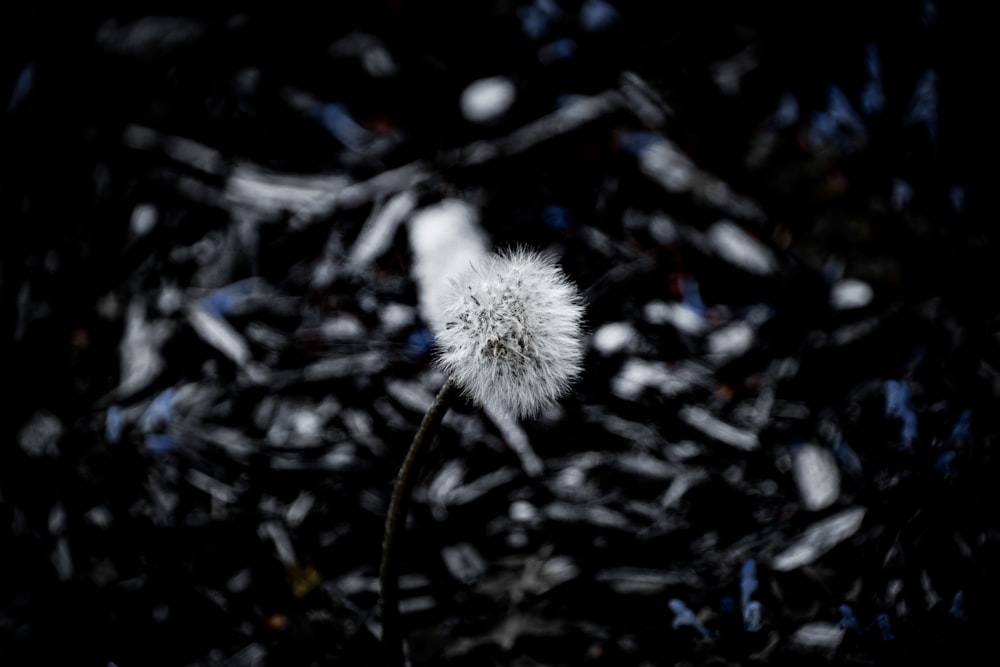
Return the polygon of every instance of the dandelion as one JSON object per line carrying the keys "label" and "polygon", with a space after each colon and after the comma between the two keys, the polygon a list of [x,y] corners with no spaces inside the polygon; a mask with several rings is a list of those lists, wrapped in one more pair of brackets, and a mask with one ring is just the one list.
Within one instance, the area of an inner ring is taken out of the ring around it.
{"label": "dandelion", "polygon": [[552,258],[520,248],[484,257],[454,278],[446,295],[445,323],[436,333],[439,352],[437,362],[444,371],[455,379],[465,395],[475,403],[521,417],[533,416],[565,394],[580,373],[583,350],[581,331],[583,309],[579,293]]}
{"label": "dandelion", "polygon": [[382,641],[387,665],[403,665],[405,661],[398,607],[398,581],[395,554],[420,460],[451,402],[459,392],[486,409],[518,417],[533,416],[565,394],[581,372],[583,353],[582,331],[583,307],[578,291],[552,258],[520,248],[479,258],[452,280],[443,294],[444,310],[433,318],[438,351],[436,362],[449,376],[420,425],[396,479],[386,519],[380,575],[380,611],[382,626]]}

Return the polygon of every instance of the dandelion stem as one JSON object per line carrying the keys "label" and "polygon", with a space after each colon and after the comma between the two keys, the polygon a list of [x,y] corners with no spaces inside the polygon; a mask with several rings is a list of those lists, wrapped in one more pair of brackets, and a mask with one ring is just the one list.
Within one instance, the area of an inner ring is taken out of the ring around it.
{"label": "dandelion stem", "polygon": [[380,608],[382,631],[382,639],[387,667],[402,667],[405,663],[400,625],[398,577],[395,554],[400,535],[404,527],[410,498],[422,457],[449,407],[452,400],[458,392],[458,386],[453,378],[449,378],[439,392],[420,424],[397,476],[386,520],[380,569]]}

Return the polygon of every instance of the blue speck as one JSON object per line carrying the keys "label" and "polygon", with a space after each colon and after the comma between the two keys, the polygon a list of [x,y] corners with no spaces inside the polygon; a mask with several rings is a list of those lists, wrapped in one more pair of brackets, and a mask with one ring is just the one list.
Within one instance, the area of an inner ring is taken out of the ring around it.
{"label": "blue speck", "polygon": [[912,186],[904,180],[898,178],[893,180],[891,198],[893,205],[897,210],[902,208],[912,200],[914,193]]}
{"label": "blue speck", "polygon": [[551,18],[557,18],[562,15],[562,10],[559,4],[556,0],[535,0],[534,6],[545,15]]}
{"label": "blue speck", "polygon": [[770,119],[769,126],[773,129],[782,129],[793,126],[799,122],[800,114],[798,100],[792,93],[786,93],[780,98],[778,107],[772,115]]}
{"label": "blue speck", "polygon": [[829,87],[828,98],[829,107],[828,112],[834,121],[838,124],[861,133],[865,130],[865,126],[860,117],[851,105],[843,91],[837,86],[833,85]]}
{"label": "blue speck", "polygon": [[839,434],[833,444],[832,450],[838,462],[843,469],[853,475],[858,477],[862,476],[863,472],[862,464],[860,458],[855,451],[846,442]]}
{"label": "blue speck", "polygon": [[319,110],[319,121],[333,136],[345,146],[351,149],[360,150],[370,141],[371,134],[354,120],[346,106],[335,103],[329,103],[321,106]]}
{"label": "blue speck", "polygon": [[217,317],[225,317],[232,309],[232,296],[222,289],[213,292],[203,300],[203,307],[209,313]]}
{"label": "blue speck", "polygon": [[146,436],[146,448],[148,452],[155,455],[173,451],[177,449],[177,443],[174,435],[162,434],[151,434]]}
{"label": "blue speck", "polygon": [[610,4],[601,0],[585,0],[580,10],[580,23],[584,30],[591,31],[599,31],[605,29],[617,21],[620,17],[618,11]]}
{"label": "blue speck", "polygon": [[909,387],[904,381],[888,380],[885,383],[886,401],[885,416],[902,419],[903,424],[901,430],[901,441],[906,449],[911,449],[913,442],[917,436],[917,418],[911,404],[911,396]]}
{"label": "blue speck", "polygon": [[873,44],[869,44],[866,50],[866,65],[870,78],[863,88],[861,98],[861,106],[864,113],[869,116],[880,111],[884,108],[885,96],[882,86],[880,61],[877,47]]}
{"label": "blue speck", "polygon": [[761,606],[759,602],[751,599],[753,595],[757,590],[759,585],[755,560],[749,559],[742,564],[740,578],[741,604],[745,629],[750,632],[758,632],[761,628]]}
{"label": "blue speck", "polygon": [[714,635],[710,630],[700,623],[695,615],[681,600],[674,598],[667,603],[675,616],[672,627],[676,629],[683,626],[688,626],[695,629],[707,639],[713,639]]}
{"label": "blue speck", "polygon": [[692,312],[702,318],[705,316],[707,309],[703,300],[700,294],[699,284],[695,277],[690,275],[684,275],[680,281],[679,287],[683,304]]}
{"label": "blue speck", "polygon": [[730,596],[724,596],[721,601],[720,608],[723,613],[728,614],[736,613],[738,609],[735,599]]}
{"label": "blue speck", "polygon": [[911,408],[903,417],[903,425],[901,434],[902,440],[906,448],[912,448],[912,442],[916,439],[918,432],[916,415]]}
{"label": "blue speck", "polygon": [[953,464],[956,454],[953,450],[949,450],[940,454],[932,467],[946,478],[950,478],[954,476]]}
{"label": "blue speck", "polygon": [[576,45],[575,41],[569,38],[562,38],[547,45],[543,50],[545,59],[549,61],[556,61],[569,59],[573,56],[576,50]]}
{"label": "blue speck", "polygon": [[843,91],[835,85],[831,85],[828,94],[828,108],[823,111],[816,112],[812,115],[810,133],[810,141],[815,145],[832,144],[843,150],[847,150],[866,134],[866,128],[860,117],[851,105]]}
{"label": "blue speck", "polygon": [[533,40],[539,40],[548,33],[553,23],[562,13],[555,0],[537,0],[532,4],[518,9],[517,14],[521,22],[521,27],[524,34]]}
{"label": "blue speck", "polygon": [[824,264],[822,272],[825,283],[832,285],[843,278],[845,266],[843,259],[837,255],[832,255]]}
{"label": "blue speck", "polygon": [[565,207],[555,205],[551,205],[542,210],[542,219],[544,226],[552,230],[565,231],[571,228],[569,212]]}
{"label": "blue speck", "polygon": [[227,317],[240,307],[257,292],[260,282],[259,278],[245,278],[215,290],[202,300],[202,306],[208,313],[221,318]]}
{"label": "blue speck", "polygon": [[434,337],[431,331],[426,328],[420,328],[411,332],[407,338],[404,348],[405,353],[409,356],[414,357],[422,356],[430,352],[434,341]]}
{"label": "blue speck", "polygon": [[939,14],[939,11],[935,3],[930,0],[925,0],[922,8],[921,17],[925,27],[930,27],[936,20]]}
{"label": "blue speck", "polygon": [[958,590],[953,597],[952,603],[949,612],[952,617],[962,621],[967,620],[967,616],[964,601],[964,590]]}
{"label": "blue speck", "polygon": [[955,185],[949,189],[949,200],[955,213],[964,213],[965,205],[966,192],[964,187]]}
{"label": "blue speck", "polygon": [[916,85],[911,101],[909,110],[904,120],[904,125],[918,125],[922,124],[926,126],[932,145],[936,145],[938,122],[937,75],[935,70],[929,69]]}
{"label": "blue speck", "polygon": [[891,641],[894,639],[894,635],[892,631],[889,616],[885,613],[880,613],[876,619],[878,627],[882,634],[883,641]]}
{"label": "blue speck", "polygon": [[879,54],[877,46],[874,44],[868,44],[866,48],[866,68],[871,79],[878,81],[881,81],[881,68]]}
{"label": "blue speck", "polygon": [[112,444],[116,444],[120,441],[123,428],[123,412],[120,406],[116,405],[111,405],[108,409],[106,414],[105,435],[108,442]]}
{"label": "blue speck", "polygon": [[762,608],[760,602],[755,600],[750,602],[744,607],[743,612],[744,627],[747,631],[752,633],[759,632],[762,627]]}
{"label": "blue speck", "polygon": [[663,137],[659,133],[653,132],[626,132],[621,135],[619,142],[623,150],[632,155],[639,156],[651,146],[662,141]]}
{"label": "blue speck", "polygon": [[949,438],[950,443],[969,441],[972,435],[971,430],[971,419],[972,413],[970,409],[965,409],[960,415],[951,432]]}
{"label": "blue speck", "polygon": [[160,428],[165,425],[170,423],[172,416],[172,407],[175,391],[172,387],[166,389],[159,394],[157,396],[143,414],[139,421],[139,427],[144,433],[149,433]]}
{"label": "blue speck", "polygon": [[7,108],[7,112],[11,113],[17,110],[30,95],[35,83],[35,68],[34,63],[28,63],[23,68],[19,74],[12,91],[10,99]]}
{"label": "blue speck", "polygon": [[927,356],[927,349],[922,346],[918,346],[913,352],[909,360],[908,360],[906,368],[907,374],[912,374],[920,365]]}
{"label": "blue speck", "polygon": [[846,139],[837,129],[836,123],[831,115],[825,112],[815,112],[812,117],[809,135],[810,141],[814,146],[818,146],[830,142],[839,144],[846,143]]}
{"label": "blue speck", "polygon": [[533,5],[522,8],[518,11],[518,16],[521,22],[521,27],[526,36],[533,40],[539,40],[546,34],[549,28],[549,20],[540,10]]}
{"label": "blue speck", "polygon": [[869,81],[863,86],[861,97],[861,106],[864,113],[869,116],[879,112],[884,108],[885,96],[880,83],[873,81]]}
{"label": "blue speck", "polygon": [[741,568],[740,580],[741,598],[741,606],[745,608],[751,600],[753,594],[758,588],[758,581],[756,571],[756,565],[754,560],[748,559],[743,564]]}
{"label": "blue speck", "polygon": [[860,634],[861,632],[861,627],[853,610],[848,604],[841,604],[839,610],[841,617],[839,624],[839,628],[852,630]]}

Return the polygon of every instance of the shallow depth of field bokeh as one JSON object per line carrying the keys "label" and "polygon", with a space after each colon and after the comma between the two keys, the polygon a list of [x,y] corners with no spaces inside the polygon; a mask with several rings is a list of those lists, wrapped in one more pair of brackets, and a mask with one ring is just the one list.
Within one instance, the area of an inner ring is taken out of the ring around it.
{"label": "shallow depth of field bokeh", "polygon": [[416,491],[401,551],[402,612],[413,665],[806,665],[991,664],[1000,590],[996,400],[1000,394],[1000,312],[995,223],[982,162],[988,110],[982,91],[988,24],[965,3],[892,2],[875,11],[866,3],[712,2],[682,9],[620,0],[528,0],[517,2],[396,2],[238,13],[24,15],[5,23],[0,263],[5,384],[0,467],[0,665],[47,664],[68,654],[79,667],[372,665],[380,660],[377,580],[383,523],[392,482],[419,421],[445,378],[436,367],[425,303],[474,248],[528,247],[554,256],[587,300],[584,372],[570,395],[536,418],[516,421],[460,401],[445,420]]}

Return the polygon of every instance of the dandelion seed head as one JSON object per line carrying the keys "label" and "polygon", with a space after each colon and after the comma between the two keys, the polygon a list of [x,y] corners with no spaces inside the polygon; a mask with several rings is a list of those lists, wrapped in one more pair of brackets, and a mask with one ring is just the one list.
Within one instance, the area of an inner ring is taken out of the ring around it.
{"label": "dandelion seed head", "polygon": [[437,361],[443,370],[454,377],[463,391],[473,402],[520,417],[533,416],[565,394],[582,369],[583,346],[582,337],[583,305],[578,290],[551,258],[522,247],[483,257],[453,278],[446,296],[445,316],[436,333],[438,349]]}

